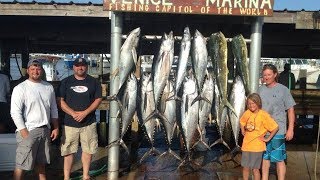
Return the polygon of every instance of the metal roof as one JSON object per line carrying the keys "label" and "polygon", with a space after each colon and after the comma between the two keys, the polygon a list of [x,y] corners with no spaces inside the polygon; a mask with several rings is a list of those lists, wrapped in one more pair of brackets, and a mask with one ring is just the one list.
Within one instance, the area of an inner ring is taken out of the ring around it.
{"label": "metal roof", "polygon": [[[274,3],[274,10],[277,11],[320,11],[320,1],[318,0],[302,0],[304,1],[298,0],[275,0]],[[91,5],[89,4],[96,5],[103,5],[103,0],[0,0],[0,3],[5,3],[14,4],[18,3],[25,4],[64,4],[87,5]]]}

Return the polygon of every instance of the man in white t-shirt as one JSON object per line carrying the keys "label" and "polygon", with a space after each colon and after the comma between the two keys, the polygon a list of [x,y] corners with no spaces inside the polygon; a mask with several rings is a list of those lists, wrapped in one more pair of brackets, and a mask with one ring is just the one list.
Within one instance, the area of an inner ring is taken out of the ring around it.
{"label": "man in white t-shirt", "polygon": [[[50,155],[49,151],[51,139],[54,140],[58,137],[59,132],[58,121],[58,112],[54,90],[52,85],[47,82],[41,80],[42,69],[41,64],[38,60],[32,60],[28,62],[27,72],[30,77],[16,86],[13,90],[11,101],[11,116],[17,128],[16,133],[17,144],[16,163],[16,167],[14,173],[14,180],[18,180],[23,179],[24,171],[35,169],[40,180],[46,179],[45,169],[45,165],[50,163]],[[50,133],[50,123],[53,123],[53,129]]]}

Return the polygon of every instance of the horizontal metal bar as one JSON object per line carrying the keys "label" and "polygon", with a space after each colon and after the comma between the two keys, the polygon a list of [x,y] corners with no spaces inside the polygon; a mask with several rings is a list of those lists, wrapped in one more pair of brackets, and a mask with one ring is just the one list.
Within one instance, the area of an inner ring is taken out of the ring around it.
{"label": "horizontal metal bar", "polygon": [[[161,40],[162,38],[162,36],[156,35],[143,35],[142,38],[144,40]],[[174,36],[174,39],[180,41],[182,40],[182,36]],[[245,39],[246,44],[247,43],[251,43],[251,39]],[[232,40],[232,38],[226,38],[227,42],[231,42]],[[127,37],[127,35],[122,35],[122,39],[126,39]],[[205,37],[207,41],[209,38],[209,37]]]}

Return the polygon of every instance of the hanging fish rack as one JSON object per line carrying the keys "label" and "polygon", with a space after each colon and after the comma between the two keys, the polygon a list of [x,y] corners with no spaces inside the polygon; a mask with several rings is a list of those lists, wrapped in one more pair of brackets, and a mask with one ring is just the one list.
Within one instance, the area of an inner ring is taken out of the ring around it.
{"label": "hanging fish rack", "polygon": [[[143,35],[141,38],[144,40],[161,40],[162,38],[162,36],[158,35]],[[180,41],[182,40],[182,36],[174,36],[174,40],[176,41]],[[247,43],[251,43],[251,39],[245,39],[246,44]],[[232,38],[226,38],[227,42],[231,42],[232,40]],[[127,37],[127,35],[122,35],[122,39],[126,39]],[[210,39],[208,38],[210,37],[205,37],[206,40]],[[193,39],[193,37],[190,38]]]}

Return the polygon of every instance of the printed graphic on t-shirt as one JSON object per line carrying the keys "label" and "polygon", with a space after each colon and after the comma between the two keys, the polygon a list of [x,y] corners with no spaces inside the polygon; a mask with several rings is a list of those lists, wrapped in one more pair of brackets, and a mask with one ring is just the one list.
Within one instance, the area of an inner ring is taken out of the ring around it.
{"label": "printed graphic on t-shirt", "polygon": [[86,86],[72,86],[71,89],[74,89],[72,90],[78,93],[83,93],[89,90],[88,89]]}

